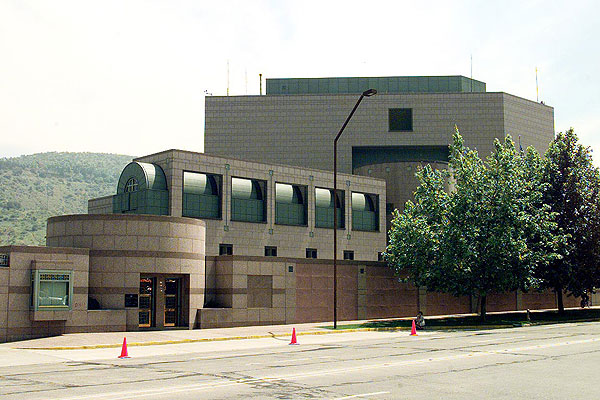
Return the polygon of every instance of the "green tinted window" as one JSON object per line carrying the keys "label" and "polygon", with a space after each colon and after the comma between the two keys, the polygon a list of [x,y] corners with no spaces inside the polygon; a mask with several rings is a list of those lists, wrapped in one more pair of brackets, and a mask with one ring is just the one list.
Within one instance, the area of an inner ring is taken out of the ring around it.
{"label": "green tinted window", "polygon": [[148,189],[143,191],[121,193],[113,196],[113,212],[116,213],[142,214],[157,215],[168,215],[168,192],[165,190],[156,190]]}
{"label": "green tinted window", "polygon": [[183,189],[183,204],[182,215],[186,217],[201,218],[221,218],[221,177],[217,175],[206,174],[190,172],[185,171],[183,176],[184,180]]}
{"label": "green tinted window", "polygon": [[377,196],[372,194],[367,194],[352,192],[352,229],[360,231],[378,231],[378,221],[379,217],[377,203]]}
{"label": "green tinted window", "polygon": [[153,164],[136,162],[132,162],[125,167],[121,174],[117,188],[117,193],[113,198],[113,213],[149,214],[154,215],[167,215],[169,210],[168,207],[168,194],[164,172],[160,166]]}
{"label": "green tinted window", "polygon": [[[333,197],[333,190],[320,188],[315,188],[315,226],[323,228],[332,228],[334,225],[334,216],[333,212],[334,208]],[[343,205],[344,192],[339,190],[338,189],[336,202],[337,226],[339,228],[344,228],[344,212]]]}
{"label": "green tinted window", "polygon": [[70,309],[71,307],[73,292],[72,281],[73,283],[73,272],[68,270],[64,271],[48,270],[33,270],[31,276],[32,286],[31,307],[36,310],[53,308]]}
{"label": "green tinted window", "polygon": [[267,94],[333,94],[360,93],[371,88],[375,89],[381,93],[423,93],[446,92],[485,92],[485,83],[460,76],[409,76],[401,77],[394,76],[390,77],[345,77],[266,79]]}
{"label": "green tinted window", "polygon": [[306,199],[306,187],[288,184],[276,183],[275,192],[276,204],[276,224],[304,226],[307,225]]}
{"label": "green tinted window", "polygon": [[398,131],[413,131],[412,109],[408,108],[393,108],[389,110],[389,131],[393,132]]}
{"label": "green tinted window", "polygon": [[256,180],[240,178],[232,178],[232,197],[231,201],[232,211],[232,220],[250,222],[266,222],[266,209],[265,182]]}

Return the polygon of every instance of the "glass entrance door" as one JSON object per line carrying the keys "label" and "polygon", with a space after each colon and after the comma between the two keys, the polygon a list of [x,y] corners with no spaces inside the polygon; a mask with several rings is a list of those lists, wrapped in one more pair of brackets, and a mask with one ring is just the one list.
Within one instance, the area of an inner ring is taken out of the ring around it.
{"label": "glass entrance door", "polygon": [[180,302],[181,298],[180,295],[180,284],[181,278],[165,278],[165,304],[164,327],[171,327],[178,326],[179,322],[180,308]]}
{"label": "glass entrance door", "polygon": [[139,327],[152,327],[155,323],[154,319],[155,311],[155,296],[156,278],[141,277],[140,280],[139,309]]}

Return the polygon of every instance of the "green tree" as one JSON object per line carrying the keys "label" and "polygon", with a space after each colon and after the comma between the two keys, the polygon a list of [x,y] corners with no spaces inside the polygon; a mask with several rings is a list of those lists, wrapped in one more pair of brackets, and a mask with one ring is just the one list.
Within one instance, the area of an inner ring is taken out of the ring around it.
{"label": "green tree", "polygon": [[553,289],[557,295],[559,312],[564,312],[563,292],[576,296],[584,296],[600,284],[600,249],[600,223],[598,214],[600,210],[599,197],[600,183],[598,171],[593,165],[591,150],[579,144],[577,136],[572,128],[564,133],[559,133],[551,143],[545,155],[542,178],[544,184],[544,201],[556,215],[555,235],[562,235],[563,239],[558,249],[561,256],[537,271],[543,287]]}
{"label": "green tree", "polygon": [[[390,241],[385,256],[390,266],[401,276],[419,286],[426,286],[428,290],[450,293],[457,296],[464,295],[478,296],[481,316],[485,320],[488,293],[512,291],[519,289],[527,290],[535,284],[533,273],[537,266],[548,262],[553,256],[552,236],[545,233],[552,226],[552,215],[542,203],[540,175],[541,162],[538,154],[530,148],[526,154],[519,154],[509,136],[502,142],[495,140],[493,153],[483,162],[476,151],[466,148],[457,129],[450,147],[449,171],[436,171],[427,166],[417,173],[420,185],[415,193],[415,201],[407,203],[403,213],[396,212],[389,235]],[[445,190],[449,183],[451,190]]]}

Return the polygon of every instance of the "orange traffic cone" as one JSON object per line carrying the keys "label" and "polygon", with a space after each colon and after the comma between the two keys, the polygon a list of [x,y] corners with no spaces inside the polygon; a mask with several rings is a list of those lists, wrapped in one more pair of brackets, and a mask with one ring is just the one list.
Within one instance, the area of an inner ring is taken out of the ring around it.
{"label": "orange traffic cone", "polygon": [[121,354],[118,358],[129,358],[128,354],[127,347],[126,337],[124,337]]}
{"label": "orange traffic cone", "polygon": [[291,342],[288,344],[293,345],[298,345],[296,337],[296,333],[295,328],[293,328]]}
{"label": "orange traffic cone", "polygon": [[411,334],[409,335],[413,336],[417,336],[415,321],[416,320],[412,320],[412,325]]}

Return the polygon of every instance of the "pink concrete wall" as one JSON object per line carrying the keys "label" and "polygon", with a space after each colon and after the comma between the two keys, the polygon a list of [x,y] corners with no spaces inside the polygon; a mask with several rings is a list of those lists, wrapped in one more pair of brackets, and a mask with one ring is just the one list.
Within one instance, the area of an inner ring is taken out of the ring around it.
{"label": "pink concrete wall", "polygon": [[[296,322],[308,322],[329,321],[333,320],[333,268],[331,264],[312,263],[302,264],[298,263],[296,267],[296,305],[295,318]],[[338,288],[337,292],[338,300],[338,320],[357,320],[358,293],[357,270],[354,265],[338,265],[337,269],[338,281]]]}
{"label": "pink concrete wall", "polygon": [[366,295],[367,318],[381,318],[411,316],[415,315],[418,310],[418,291],[413,285],[399,282],[391,269],[383,266],[368,266],[366,269]]}
{"label": "pink concrete wall", "polygon": [[539,292],[531,291],[527,293],[522,293],[521,308],[524,309],[551,309],[557,307],[555,293],[549,290],[544,292]]}
{"label": "pink concrete wall", "polygon": [[471,313],[471,301],[469,296],[465,296],[457,297],[446,293],[428,292],[426,295],[426,306],[420,308],[424,308],[427,315],[441,315],[456,314]]}

